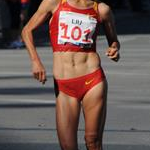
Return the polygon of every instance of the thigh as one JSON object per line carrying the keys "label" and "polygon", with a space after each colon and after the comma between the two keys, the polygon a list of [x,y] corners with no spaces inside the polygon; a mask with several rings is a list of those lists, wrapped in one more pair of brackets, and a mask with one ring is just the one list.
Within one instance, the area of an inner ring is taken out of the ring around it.
{"label": "thigh", "polygon": [[80,104],[75,97],[71,97],[67,95],[62,92],[59,92],[59,95],[57,96],[56,107],[56,114],[57,130],[59,139],[61,144],[67,143],[67,142],[74,147],[78,146],[77,145],[77,132],[79,120],[80,110]]}
{"label": "thigh", "polygon": [[82,102],[83,108],[83,109],[85,120],[85,134],[88,135],[94,135],[98,134],[97,136],[100,138],[102,138],[102,135],[105,122],[106,112],[106,108],[107,90],[107,82],[106,80],[101,82],[95,86],[87,93],[83,99],[83,104]]}

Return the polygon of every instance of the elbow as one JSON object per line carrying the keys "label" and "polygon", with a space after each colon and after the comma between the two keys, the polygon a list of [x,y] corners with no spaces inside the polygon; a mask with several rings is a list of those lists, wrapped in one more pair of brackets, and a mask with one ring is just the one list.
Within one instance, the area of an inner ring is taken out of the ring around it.
{"label": "elbow", "polygon": [[21,32],[21,37],[24,42],[25,31],[25,28],[23,28]]}
{"label": "elbow", "polygon": [[31,31],[28,26],[26,26],[22,29],[21,36],[23,41],[25,41],[26,37],[31,33],[32,33],[32,29]]}
{"label": "elbow", "polygon": [[23,42],[26,36],[27,30],[28,30],[26,26],[22,29],[21,35]]}

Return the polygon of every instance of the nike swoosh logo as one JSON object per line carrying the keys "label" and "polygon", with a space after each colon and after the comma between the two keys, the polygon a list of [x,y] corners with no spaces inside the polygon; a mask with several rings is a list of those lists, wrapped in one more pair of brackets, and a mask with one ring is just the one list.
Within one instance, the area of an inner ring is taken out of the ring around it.
{"label": "nike swoosh logo", "polygon": [[90,80],[85,82],[85,85],[88,85],[93,82],[94,79],[92,79]]}

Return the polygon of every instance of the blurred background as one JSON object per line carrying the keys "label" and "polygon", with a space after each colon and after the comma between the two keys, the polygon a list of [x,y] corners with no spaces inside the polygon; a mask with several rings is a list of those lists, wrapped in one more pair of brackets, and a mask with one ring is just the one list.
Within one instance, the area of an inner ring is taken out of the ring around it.
{"label": "blurred background", "polygon": [[[30,18],[35,12],[37,9],[42,0],[0,0],[0,48],[4,48],[8,49],[15,48],[20,48],[24,47],[24,45],[21,39],[20,34],[22,28]],[[150,0],[102,0],[111,7],[114,13],[116,22],[117,30],[118,34],[122,34],[145,33],[145,34],[150,33],[150,30],[148,25],[150,25]],[[49,44],[48,41],[49,36],[48,35],[48,21],[47,21],[36,31],[35,32],[36,40],[37,45],[45,45]]]}

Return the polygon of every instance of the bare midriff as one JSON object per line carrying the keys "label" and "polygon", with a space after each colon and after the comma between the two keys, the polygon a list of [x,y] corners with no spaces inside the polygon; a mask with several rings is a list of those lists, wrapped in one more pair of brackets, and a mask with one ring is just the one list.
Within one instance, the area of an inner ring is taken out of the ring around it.
{"label": "bare midriff", "polygon": [[77,77],[85,75],[90,73],[96,70],[100,67],[101,63],[99,55],[95,52],[60,52],[54,52],[53,55],[53,74],[56,79],[68,79]]}

